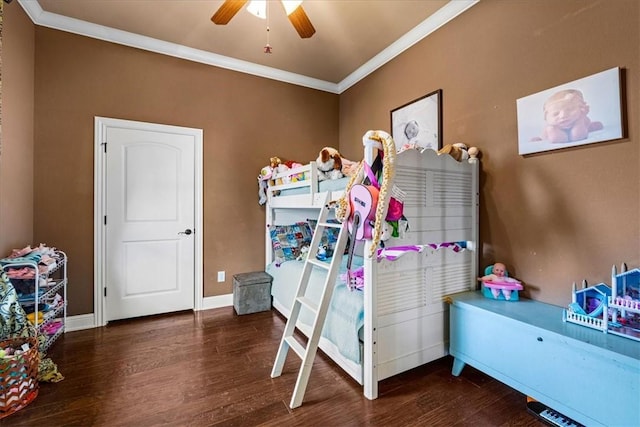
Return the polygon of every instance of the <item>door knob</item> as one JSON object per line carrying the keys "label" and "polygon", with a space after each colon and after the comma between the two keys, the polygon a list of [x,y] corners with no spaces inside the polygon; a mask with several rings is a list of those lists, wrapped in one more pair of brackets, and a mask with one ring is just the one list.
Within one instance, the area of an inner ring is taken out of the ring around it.
{"label": "door knob", "polygon": [[189,235],[193,233],[194,232],[190,229],[186,229],[185,231],[177,233],[180,234],[184,234]]}

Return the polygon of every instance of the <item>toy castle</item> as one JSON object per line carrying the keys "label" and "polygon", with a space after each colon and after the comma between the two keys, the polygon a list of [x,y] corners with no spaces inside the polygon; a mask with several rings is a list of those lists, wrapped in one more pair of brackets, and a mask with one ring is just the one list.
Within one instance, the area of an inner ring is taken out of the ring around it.
{"label": "toy castle", "polygon": [[583,281],[583,288],[578,290],[574,282],[572,292],[572,302],[563,312],[563,320],[609,333],[640,341],[640,268],[627,271],[626,265],[622,264],[620,273],[617,273],[616,267],[612,266],[612,286],[610,287],[602,283],[591,287],[586,287],[586,281]]}

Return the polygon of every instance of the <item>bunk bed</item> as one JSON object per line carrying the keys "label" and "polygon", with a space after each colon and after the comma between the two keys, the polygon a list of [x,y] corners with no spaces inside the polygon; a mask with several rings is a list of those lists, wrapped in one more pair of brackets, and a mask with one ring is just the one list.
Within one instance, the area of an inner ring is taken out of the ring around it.
{"label": "bunk bed", "polygon": [[[404,213],[408,226],[399,236],[384,242],[385,249],[371,248],[371,241],[365,240],[354,257],[352,268],[362,266],[364,273],[364,290],[353,290],[341,278],[337,281],[320,342],[320,349],[363,386],[365,398],[377,399],[379,381],[437,359],[448,354],[448,307],[443,298],[450,294],[475,289],[477,285],[478,233],[478,159],[474,158],[460,162],[447,155],[439,155],[433,150],[419,151],[410,149],[396,155],[394,184],[406,193],[404,200]],[[288,184],[270,185],[267,192],[265,253],[266,269],[273,277],[272,292],[274,308],[288,318],[303,265],[301,261],[276,259],[273,235],[277,227],[303,227],[314,220],[326,200],[337,200],[344,194],[347,178],[340,182],[318,182],[315,162],[287,172],[304,178]],[[312,277],[307,293],[310,298],[319,297],[324,276]],[[364,160],[372,165],[375,149],[364,135]],[[309,335],[311,316],[301,313],[297,327]],[[341,273],[345,273],[347,257],[343,256]]]}

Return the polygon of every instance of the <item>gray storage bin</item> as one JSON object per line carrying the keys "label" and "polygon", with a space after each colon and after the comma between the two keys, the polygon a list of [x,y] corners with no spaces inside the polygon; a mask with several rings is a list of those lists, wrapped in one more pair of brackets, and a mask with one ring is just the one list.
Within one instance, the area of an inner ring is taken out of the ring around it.
{"label": "gray storage bin", "polygon": [[273,279],[271,275],[263,271],[258,272],[254,272],[238,274],[233,276],[233,301],[235,310],[238,315],[248,314],[258,312],[271,310],[271,284]]}

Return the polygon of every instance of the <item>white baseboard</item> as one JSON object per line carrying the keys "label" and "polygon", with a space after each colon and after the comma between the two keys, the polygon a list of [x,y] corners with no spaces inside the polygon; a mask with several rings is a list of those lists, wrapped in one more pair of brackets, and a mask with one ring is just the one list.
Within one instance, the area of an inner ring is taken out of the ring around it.
{"label": "white baseboard", "polygon": [[[65,329],[66,332],[88,329],[96,327],[96,323],[94,313],[84,314],[71,316],[67,316],[66,320]],[[221,295],[208,297],[204,297],[201,303],[201,310],[205,310],[231,306],[233,305],[233,294]]]}
{"label": "white baseboard", "polygon": [[204,297],[201,306],[201,310],[205,310],[224,307],[233,306],[233,294],[225,294],[223,295],[214,296],[208,297]]}
{"label": "white baseboard", "polygon": [[87,314],[77,315],[71,316],[67,316],[66,321],[65,328],[65,332],[68,332],[93,328],[96,326],[94,313],[89,313]]}

